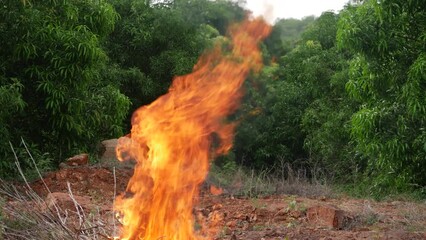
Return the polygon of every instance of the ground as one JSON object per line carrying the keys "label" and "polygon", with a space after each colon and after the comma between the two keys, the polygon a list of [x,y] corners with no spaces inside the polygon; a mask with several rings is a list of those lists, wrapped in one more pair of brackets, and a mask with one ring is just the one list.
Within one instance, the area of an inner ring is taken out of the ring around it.
{"label": "ground", "polygon": [[[421,202],[389,201],[378,202],[365,199],[353,199],[345,197],[330,198],[322,196],[313,198],[305,198],[289,195],[276,195],[258,198],[235,196],[229,194],[213,195],[208,191],[203,191],[194,210],[194,214],[197,218],[206,220],[211,226],[210,227],[217,230],[216,239],[270,240],[275,239],[417,239],[426,239],[426,204]],[[80,201],[86,212],[92,212],[96,208],[100,218],[106,219],[101,226],[113,225],[112,207],[114,195],[124,191],[128,180],[132,173],[132,168],[120,168],[113,171],[112,167],[78,166],[80,167],[67,168],[45,174],[43,178],[45,182],[38,180],[31,183],[31,187],[47,202],[51,201],[52,196],[69,195],[70,188],[76,201]],[[62,207],[73,211],[74,205],[67,206],[64,202]],[[53,194],[49,198],[44,183],[45,183]],[[14,204],[15,200],[10,200],[9,204]],[[108,232],[103,235],[107,239]],[[119,226],[118,222],[113,226]]]}

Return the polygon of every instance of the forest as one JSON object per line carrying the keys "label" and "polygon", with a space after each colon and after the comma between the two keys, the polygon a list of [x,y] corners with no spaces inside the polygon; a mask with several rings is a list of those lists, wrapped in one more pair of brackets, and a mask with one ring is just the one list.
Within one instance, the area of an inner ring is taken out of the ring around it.
{"label": "forest", "polygon": [[[284,163],[296,170],[305,169],[309,178],[319,173],[322,180],[337,186],[341,186],[356,195],[379,197],[392,194],[409,193],[421,198],[426,198],[426,7],[423,0],[366,0],[349,2],[341,12],[325,12],[319,17],[309,16],[302,19],[279,19],[273,23],[271,34],[261,44],[264,66],[260,73],[250,75],[245,84],[245,95],[239,110],[229,118],[239,122],[230,155],[216,158],[215,164],[220,168],[231,169],[239,166],[257,171],[277,169]],[[82,152],[89,152],[95,162],[100,141],[129,134],[132,113],[139,107],[150,103],[167,92],[174,77],[190,73],[201,54],[211,48],[219,41],[227,41],[227,29],[230,24],[241,21],[249,14],[242,6],[243,1],[217,0],[175,0],[161,1],[134,0],[0,0],[0,178],[15,179],[18,171],[13,160],[16,153],[24,170],[30,173],[32,165],[21,142],[26,143],[39,168],[45,171],[55,169],[66,158]]]}

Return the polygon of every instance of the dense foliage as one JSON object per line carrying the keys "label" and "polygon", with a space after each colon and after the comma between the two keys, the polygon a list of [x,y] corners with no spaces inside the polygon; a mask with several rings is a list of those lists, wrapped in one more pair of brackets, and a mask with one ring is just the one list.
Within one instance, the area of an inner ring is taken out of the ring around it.
{"label": "dense foliage", "polygon": [[268,50],[269,54],[273,57],[278,58],[286,54],[293,49],[300,39],[302,33],[303,33],[307,26],[311,24],[315,19],[312,15],[301,20],[295,19],[281,19],[277,21],[274,25],[271,33],[269,37],[265,40],[265,44]]}
{"label": "dense foliage", "polygon": [[[271,34],[262,45],[265,67],[261,73],[250,77],[246,84],[246,94],[240,111],[231,118],[239,122],[232,154],[218,162],[232,167],[237,163],[257,169],[273,168],[285,162],[297,169],[305,169],[311,174],[320,173],[328,180],[353,186],[364,194],[382,195],[410,190],[426,193],[426,9],[422,0],[351,1],[340,13],[325,12],[319,17],[307,17],[303,19],[281,19],[275,22]],[[41,164],[58,163],[71,154],[82,151],[96,152],[95,146],[101,139],[120,136],[128,131],[132,112],[140,106],[151,102],[167,90],[174,76],[189,73],[201,53],[226,36],[226,29],[230,23],[242,20],[248,13],[241,7],[244,1],[215,0],[181,0],[159,1],[131,0],[70,0],[62,1],[0,0],[0,126],[0,133],[3,140],[0,144],[0,176],[11,175],[14,169],[9,141],[19,150],[21,138],[27,142]]]}
{"label": "dense foliage", "polygon": [[356,145],[356,152],[368,160],[368,168],[366,172],[373,181],[375,190],[388,191],[390,186],[400,190],[412,187],[426,187],[426,181],[426,65],[426,12],[424,1],[416,0],[400,1],[388,0],[379,2],[375,1],[367,1],[359,7],[347,9],[342,15],[339,25],[338,39],[340,48],[349,50],[355,54],[350,63],[350,79],[346,86],[350,96],[360,102],[361,108],[351,117],[351,133]]}
{"label": "dense foliage", "polygon": [[[2,1],[0,11],[1,20],[0,27],[1,55],[0,75],[2,108],[7,106],[11,111],[2,111],[1,126],[2,141],[0,145],[2,159],[10,156],[9,141],[17,145],[21,137],[31,145],[36,144],[39,151],[52,153],[52,158],[58,160],[75,151],[85,150],[101,138],[122,134],[122,122],[129,106],[128,98],[100,77],[100,73],[107,63],[107,57],[100,43],[113,29],[117,15],[112,6],[103,1]],[[12,159],[1,161],[2,173],[11,173]]]}
{"label": "dense foliage", "polygon": [[[313,173],[320,172],[326,174],[329,180],[352,185],[356,191],[377,196],[417,189],[421,194],[425,193],[426,160],[425,117],[426,83],[425,74],[426,10],[422,1],[376,1],[372,0],[348,6],[339,14],[325,12],[304,30],[295,47],[288,49],[284,48],[268,55],[280,53],[280,57],[265,68],[262,75],[255,77],[256,89],[249,87],[247,99],[241,114],[245,119],[240,126],[234,148],[236,160],[255,167],[274,167],[282,161],[293,164],[295,168],[309,169]],[[257,113],[250,116],[250,111]]]}
{"label": "dense foliage", "polygon": [[264,91],[250,91],[248,97],[251,101],[244,107],[261,109],[257,115],[242,123],[238,132],[236,144],[237,157],[242,161],[259,165],[276,163],[276,159],[282,158],[301,167],[311,167],[340,169],[335,172],[344,175],[343,170],[347,169],[346,156],[350,150],[344,150],[349,142],[349,130],[347,124],[354,107],[352,102],[346,98],[344,87],[347,80],[347,55],[336,49],[334,38],[329,36],[335,36],[338,17],[333,13],[325,13],[306,29],[300,39],[298,45],[270,66],[265,68],[263,75],[257,77],[257,81],[263,86]]}

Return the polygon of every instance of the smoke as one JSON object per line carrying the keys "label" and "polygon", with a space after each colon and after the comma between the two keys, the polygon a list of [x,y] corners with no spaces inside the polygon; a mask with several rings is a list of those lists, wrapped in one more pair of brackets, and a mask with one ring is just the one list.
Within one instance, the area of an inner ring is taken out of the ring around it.
{"label": "smoke", "polygon": [[252,12],[255,17],[262,16],[267,22],[272,24],[277,18],[278,17],[274,8],[274,6],[278,5],[276,0],[261,0],[263,1],[257,0],[246,1],[245,7],[248,9],[251,9]]}
{"label": "smoke", "polygon": [[262,15],[265,19],[267,22],[271,23],[277,18],[275,14],[274,13],[274,8],[272,4],[268,0],[263,2],[263,11]]}

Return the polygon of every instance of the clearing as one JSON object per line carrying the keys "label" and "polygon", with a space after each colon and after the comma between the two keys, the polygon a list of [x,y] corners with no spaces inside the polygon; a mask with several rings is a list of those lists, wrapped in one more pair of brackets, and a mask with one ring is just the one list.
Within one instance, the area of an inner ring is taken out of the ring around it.
{"label": "clearing", "polygon": [[[317,197],[313,198],[306,198],[290,195],[275,195],[259,198],[238,197],[229,194],[213,195],[205,189],[200,196],[199,203],[194,209],[194,215],[208,224],[210,229],[217,229],[217,239],[271,240],[282,239],[426,239],[426,203],[390,201],[379,202],[363,199]],[[31,187],[40,198],[30,191],[23,195],[10,194],[3,206],[5,218],[5,239],[34,239],[40,239],[39,230],[53,231],[56,227],[58,232],[66,231],[71,237],[59,237],[58,239],[89,239],[108,239],[111,234],[118,231],[120,223],[113,215],[112,208],[114,195],[123,192],[132,173],[132,168],[121,168],[114,171],[112,167],[78,166],[44,174],[44,181],[50,190],[50,195],[41,180],[30,183]],[[55,217],[60,220],[53,224]],[[68,190],[72,189],[72,199]],[[17,212],[28,212],[25,214],[17,214]],[[11,193],[12,189],[6,190]]]}

